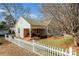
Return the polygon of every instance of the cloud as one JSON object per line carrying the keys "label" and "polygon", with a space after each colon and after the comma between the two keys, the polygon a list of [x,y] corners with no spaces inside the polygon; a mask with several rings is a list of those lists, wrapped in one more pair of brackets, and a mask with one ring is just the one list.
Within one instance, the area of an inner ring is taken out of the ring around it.
{"label": "cloud", "polygon": [[33,14],[30,14],[30,17],[33,18],[38,18],[37,15]]}
{"label": "cloud", "polygon": [[6,12],[6,10],[0,9],[0,12]]}
{"label": "cloud", "polygon": [[5,13],[3,14],[9,15],[9,14],[6,10],[2,9],[0,9],[0,14]]}

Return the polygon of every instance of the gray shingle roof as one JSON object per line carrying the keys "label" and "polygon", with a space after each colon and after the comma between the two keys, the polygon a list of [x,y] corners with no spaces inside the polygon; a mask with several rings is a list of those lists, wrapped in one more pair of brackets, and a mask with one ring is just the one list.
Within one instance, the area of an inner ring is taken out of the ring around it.
{"label": "gray shingle roof", "polygon": [[24,19],[32,25],[35,26],[35,25],[42,26],[46,26],[50,23],[49,22],[48,20],[40,20],[30,19],[26,17],[23,17]]}

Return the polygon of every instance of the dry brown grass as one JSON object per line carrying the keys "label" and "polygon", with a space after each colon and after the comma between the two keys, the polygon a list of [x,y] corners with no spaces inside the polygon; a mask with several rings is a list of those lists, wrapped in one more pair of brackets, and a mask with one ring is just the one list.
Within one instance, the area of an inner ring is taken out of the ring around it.
{"label": "dry brown grass", "polygon": [[50,40],[54,40],[63,39],[65,38],[63,36],[59,37],[55,37],[53,36],[46,39]]}
{"label": "dry brown grass", "polygon": [[49,45],[51,42],[52,44],[52,46],[56,46],[60,47],[65,48],[73,47],[73,51],[74,49],[76,51],[78,56],[79,56],[79,47],[75,47],[74,45],[73,38],[72,36],[63,36],[61,37],[50,37],[45,40],[46,39],[42,40],[44,39],[40,40],[39,41],[39,42],[43,42],[44,44]]}
{"label": "dry brown grass", "polygon": [[0,38],[0,43],[2,43],[0,46],[0,56],[36,56],[36,54],[32,52],[22,48],[16,45],[9,42],[3,39],[5,38],[1,37]]}

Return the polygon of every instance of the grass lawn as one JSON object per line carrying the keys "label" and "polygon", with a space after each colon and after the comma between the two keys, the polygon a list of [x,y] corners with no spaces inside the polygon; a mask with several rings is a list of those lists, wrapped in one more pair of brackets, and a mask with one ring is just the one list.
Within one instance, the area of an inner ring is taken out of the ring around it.
{"label": "grass lawn", "polygon": [[74,50],[75,48],[78,56],[79,54],[79,47],[74,47],[74,43],[73,39],[69,39],[61,38],[63,39],[59,38],[49,38],[47,39],[42,39],[38,41],[39,43],[45,45],[58,47],[63,48],[65,49],[70,47],[71,46],[72,46]]}
{"label": "grass lawn", "polygon": [[49,38],[47,39],[43,39],[39,40],[39,43],[44,44],[50,46],[54,46],[59,47],[66,48],[70,46],[74,43],[73,39],[66,39],[62,38],[64,39],[56,38],[52,39],[51,37],[51,39]]}

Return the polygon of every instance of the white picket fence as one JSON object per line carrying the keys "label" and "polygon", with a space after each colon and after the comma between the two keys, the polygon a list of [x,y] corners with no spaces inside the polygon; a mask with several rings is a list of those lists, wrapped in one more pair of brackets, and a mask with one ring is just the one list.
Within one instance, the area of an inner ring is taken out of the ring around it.
{"label": "white picket fence", "polygon": [[35,42],[34,40],[31,42],[29,42],[19,38],[13,37],[10,35],[5,35],[5,39],[21,47],[29,50],[32,51],[37,54],[43,56],[76,56],[76,52],[74,51],[73,50],[71,46],[69,49],[60,48],[51,46],[49,46],[43,45]]}

